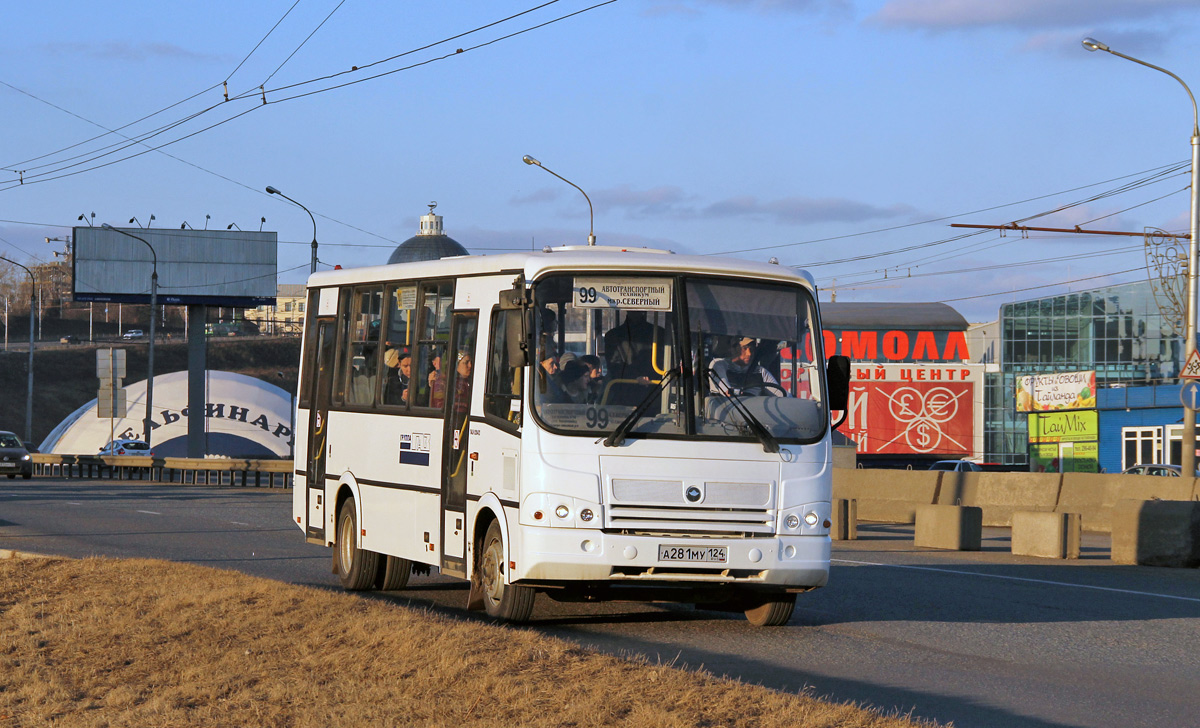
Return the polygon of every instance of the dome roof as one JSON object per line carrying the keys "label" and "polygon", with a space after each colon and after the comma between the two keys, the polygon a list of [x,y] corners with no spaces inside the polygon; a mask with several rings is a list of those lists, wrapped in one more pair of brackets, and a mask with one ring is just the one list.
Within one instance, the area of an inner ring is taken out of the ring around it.
{"label": "dome roof", "polygon": [[400,244],[388,258],[387,264],[406,263],[433,260],[449,257],[469,255],[468,250],[452,238],[444,234],[442,226],[442,216],[434,215],[433,210],[436,206],[436,202],[429,205],[430,209],[429,213],[421,217],[420,231],[416,235]]}

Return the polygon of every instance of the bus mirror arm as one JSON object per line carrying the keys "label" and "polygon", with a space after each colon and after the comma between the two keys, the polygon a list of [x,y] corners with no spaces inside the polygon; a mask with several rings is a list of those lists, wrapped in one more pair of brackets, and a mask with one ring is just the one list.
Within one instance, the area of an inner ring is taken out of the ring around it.
{"label": "bus mirror arm", "polygon": [[510,367],[518,368],[526,366],[529,362],[528,327],[529,312],[527,309],[509,311],[505,318],[505,335],[508,348],[508,359]]}

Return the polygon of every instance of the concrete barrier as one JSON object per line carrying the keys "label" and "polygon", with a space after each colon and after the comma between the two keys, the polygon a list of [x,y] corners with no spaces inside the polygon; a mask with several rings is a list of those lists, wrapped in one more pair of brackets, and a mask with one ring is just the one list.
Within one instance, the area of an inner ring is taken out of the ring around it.
{"label": "concrete barrier", "polygon": [[984,526],[1011,527],[1013,514],[1017,511],[1052,512],[1058,501],[1062,478],[1061,474],[1009,472],[945,472],[942,477],[936,504],[976,506],[982,509]]}
{"label": "concrete barrier", "polygon": [[857,540],[857,501],[853,499],[833,499],[833,525],[831,529],[831,540]]}
{"label": "concrete barrier", "polygon": [[1200,567],[1200,501],[1139,500],[1123,499],[1114,506],[1112,517],[1112,546],[1111,557],[1114,563],[1178,567]]}
{"label": "concrete barrier", "polygon": [[942,472],[936,471],[877,470],[834,468],[833,473],[833,499],[852,499],[857,501],[858,517],[861,521],[892,523],[914,523],[916,506],[933,504]]}
{"label": "concrete barrier", "polygon": [[1093,532],[1112,532],[1112,509],[1120,499],[1149,500],[1154,498],[1179,501],[1190,500],[1195,487],[1195,478],[1181,478],[1112,474],[1065,473],[1062,477],[1062,488],[1056,512],[1076,512],[1081,514],[1083,530]]}
{"label": "concrete barrier", "polygon": [[982,511],[979,507],[940,505],[923,505],[915,508],[915,526],[914,545],[918,547],[968,551],[979,551],[981,547],[982,525]]}
{"label": "concrete barrier", "polygon": [[1080,555],[1081,531],[1079,514],[1024,511],[1017,511],[1012,514],[1011,553],[1015,555],[1062,559],[1077,559]]}

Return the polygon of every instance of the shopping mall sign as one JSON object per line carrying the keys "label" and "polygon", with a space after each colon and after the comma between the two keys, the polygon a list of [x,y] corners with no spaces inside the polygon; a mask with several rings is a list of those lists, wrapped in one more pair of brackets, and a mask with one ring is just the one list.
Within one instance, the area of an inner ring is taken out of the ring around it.
{"label": "shopping mall sign", "polygon": [[1017,379],[1016,410],[1020,412],[1090,409],[1096,408],[1096,379],[1094,370],[1025,376]]}
{"label": "shopping mall sign", "polygon": [[858,452],[864,454],[922,454],[948,458],[982,455],[983,423],[983,365],[857,364],[853,366],[848,416],[840,431],[858,443]]}

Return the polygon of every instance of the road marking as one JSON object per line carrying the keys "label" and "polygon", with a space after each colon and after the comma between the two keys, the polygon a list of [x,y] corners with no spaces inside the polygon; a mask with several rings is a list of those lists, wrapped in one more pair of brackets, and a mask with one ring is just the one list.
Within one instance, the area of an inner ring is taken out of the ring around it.
{"label": "road marking", "polygon": [[249,526],[250,524],[242,522],[238,522],[234,521],[229,523],[242,526]]}
{"label": "road marking", "polygon": [[135,512],[142,513],[156,515],[163,515],[159,512],[157,512],[146,510],[138,510]]}
{"label": "road marking", "polygon": [[830,559],[834,562],[855,565],[864,565],[885,567],[981,577],[1040,584],[1119,593],[1131,595],[1155,597],[1189,602],[1200,603],[1200,598],[1188,597],[1114,588],[1073,583],[994,574],[989,574],[952,569],[848,560],[844,559]]}
{"label": "road marking", "polygon": [[67,502],[68,505],[78,506],[83,504],[80,502]]}

